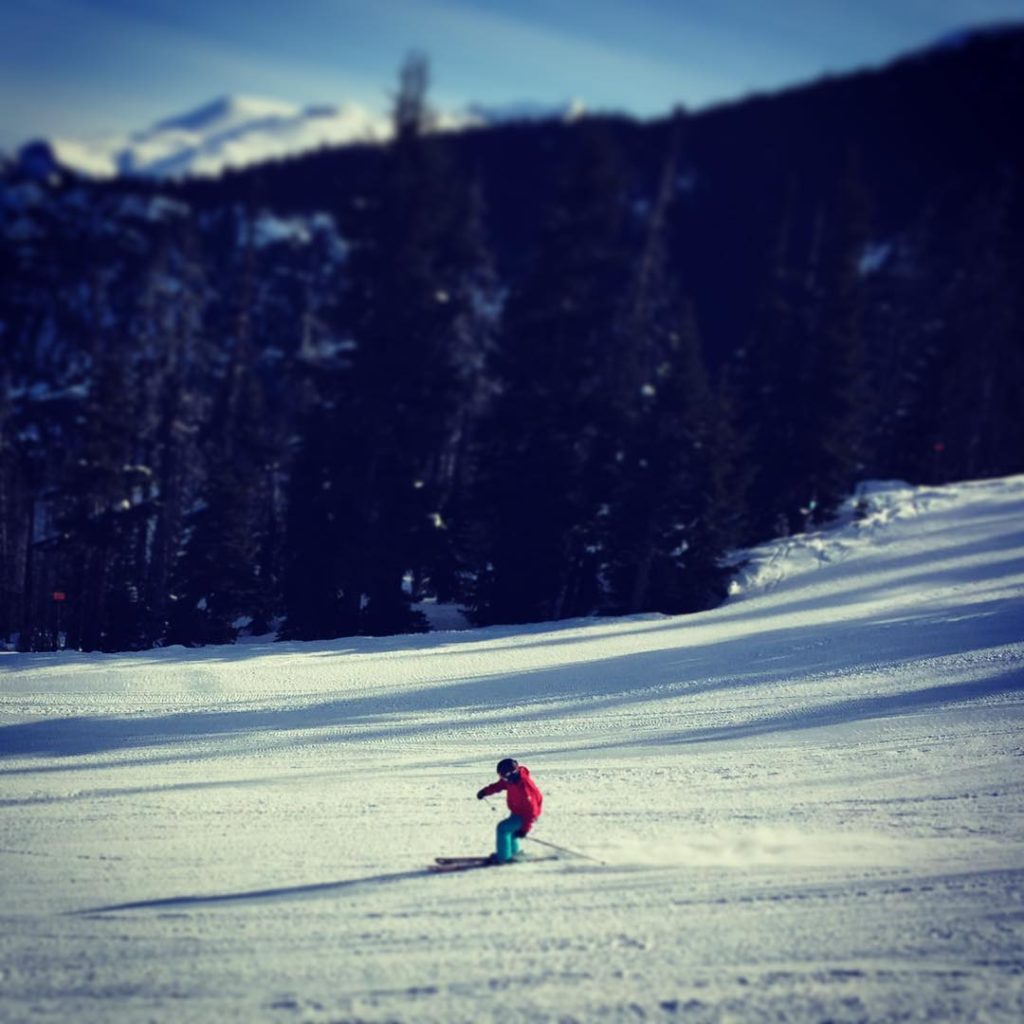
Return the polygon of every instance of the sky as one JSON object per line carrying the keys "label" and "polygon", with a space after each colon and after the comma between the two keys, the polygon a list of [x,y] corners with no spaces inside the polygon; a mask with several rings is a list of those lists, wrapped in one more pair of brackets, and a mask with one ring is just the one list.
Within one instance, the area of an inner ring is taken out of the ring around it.
{"label": "sky", "polygon": [[825,74],[879,64],[967,27],[1024,20],[1024,0],[656,0],[289,0],[10,0],[2,0],[0,16],[0,147],[11,148],[32,137],[87,137],[142,128],[226,94],[271,97],[303,105],[355,101],[385,111],[403,57],[415,49],[431,59],[433,102],[446,110],[470,104],[585,102],[588,108],[654,116],[681,104],[693,110],[746,94],[806,82]]}

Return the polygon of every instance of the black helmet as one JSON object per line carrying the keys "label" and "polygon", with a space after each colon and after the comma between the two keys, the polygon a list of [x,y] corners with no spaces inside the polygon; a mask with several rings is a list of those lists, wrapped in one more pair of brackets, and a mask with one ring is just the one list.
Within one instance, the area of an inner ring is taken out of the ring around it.
{"label": "black helmet", "polygon": [[505,758],[497,763],[497,774],[503,777],[511,775],[518,770],[519,766],[517,761],[511,758]]}

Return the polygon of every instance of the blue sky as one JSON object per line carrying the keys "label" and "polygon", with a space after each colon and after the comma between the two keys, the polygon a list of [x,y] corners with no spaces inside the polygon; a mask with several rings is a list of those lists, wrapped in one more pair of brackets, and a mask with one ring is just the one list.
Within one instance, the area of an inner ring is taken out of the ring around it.
{"label": "blue sky", "polygon": [[267,96],[304,104],[355,100],[385,110],[402,56],[413,48],[427,53],[432,65],[434,101],[441,107],[522,101],[559,102],[579,97],[591,108],[655,115],[681,102],[690,108],[880,62],[968,26],[1024,19],[1024,0],[548,0],[67,0],[1,0],[0,15],[0,147],[10,147],[36,135],[82,136],[140,128],[225,94]]}

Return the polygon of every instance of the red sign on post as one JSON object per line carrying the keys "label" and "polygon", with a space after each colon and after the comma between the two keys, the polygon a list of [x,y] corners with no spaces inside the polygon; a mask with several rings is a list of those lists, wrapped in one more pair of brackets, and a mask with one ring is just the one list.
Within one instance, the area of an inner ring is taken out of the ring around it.
{"label": "red sign on post", "polygon": [[66,593],[62,591],[54,591],[52,594],[53,601],[58,602],[62,602],[66,600]]}

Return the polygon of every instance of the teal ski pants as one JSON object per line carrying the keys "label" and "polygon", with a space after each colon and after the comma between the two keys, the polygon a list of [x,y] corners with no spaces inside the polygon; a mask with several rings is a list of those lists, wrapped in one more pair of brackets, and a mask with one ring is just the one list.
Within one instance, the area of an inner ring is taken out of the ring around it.
{"label": "teal ski pants", "polygon": [[517,856],[520,852],[520,841],[515,835],[523,826],[523,821],[520,816],[514,814],[499,822],[496,829],[496,857],[499,862],[508,862]]}

